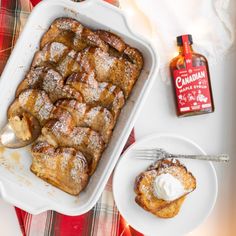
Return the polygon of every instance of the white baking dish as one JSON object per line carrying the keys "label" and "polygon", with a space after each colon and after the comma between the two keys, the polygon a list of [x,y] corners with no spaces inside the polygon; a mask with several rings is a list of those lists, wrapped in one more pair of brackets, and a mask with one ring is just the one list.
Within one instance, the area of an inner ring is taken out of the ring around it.
{"label": "white baking dish", "polygon": [[143,54],[145,61],[144,69],[126,105],[121,113],[110,143],[103,155],[98,167],[95,173],[92,177],[86,189],[77,197],[71,196],[48,184],[40,179],[30,172],[31,158],[29,147],[16,150],[5,150],[0,155],[0,193],[4,199],[12,204],[29,212],[35,214],[48,210],[54,210],[69,215],[78,215],[86,212],[92,208],[99,198],[118,160],[120,154],[130,133],[142,105],[153,83],[157,76],[158,66],[158,58],[151,44],[145,39],[133,33],[120,9],[102,1],[96,0],[88,0],[84,2],[77,3],[67,0],[48,0],[42,2],[34,8],[7,64],[0,80],[0,128],[7,122],[6,117],[7,108],[14,98],[15,91],[17,86],[28,70],[35,52],[38,48],[40,39],[55,18],[65,16],[74,18],[78,20],[89,27],[109,30],[121,36],[129,44],[139,49]]}

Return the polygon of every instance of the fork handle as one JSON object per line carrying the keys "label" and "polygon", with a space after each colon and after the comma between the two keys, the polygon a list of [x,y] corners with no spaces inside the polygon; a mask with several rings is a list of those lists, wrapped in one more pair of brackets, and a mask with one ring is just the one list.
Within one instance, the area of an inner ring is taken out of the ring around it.
{"label": "fork handle", "polygon": [[174,154],[169,154],[168,158],[180,158],[189,159],[204,160],[208,161],[223,162],[229,162],[229,155],[225,154],[213,155],[190,155]]}

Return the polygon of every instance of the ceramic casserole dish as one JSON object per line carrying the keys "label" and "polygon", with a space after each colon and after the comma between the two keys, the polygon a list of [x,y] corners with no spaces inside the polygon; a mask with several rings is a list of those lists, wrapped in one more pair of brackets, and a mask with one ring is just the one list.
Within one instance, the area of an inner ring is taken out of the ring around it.
{"label": "ceramic casserole dish", "polygon": [[113,133],[111,140],[100,161],[97,169],[90,181],[86,189],[77,197],[72,196],[50,185],[34,175],[30,170],[31,160],[30,147],[14,150],[0,149],[0,195],[3,199],[12,204],[33,214],[37,214],[47,210],[53,210],[68,215],[79,215],[84,213],[91,209],[98,200],[116,164],[129,135],[133,127],[138,114],[153,83],[157,76],[158,66],[158,57],[153,47],[147,40],[132,32],[121,10],[101,0],[89,0],[78,3],[67,0],[44,0],[34,8],[22,32],[3,72],[0,81],[0,129],[7,123],[7,110],[14,98],[16,88],[26,74],[30,67],[34,53],[38,50],[40,39],[54,20],[59,17],[70,17],[76,19],[85,25],[93,29],[102,29],[109,30],[122,37],[130,45],[137,48],[142,52],[145,62],[144,68],[126,104],[121,113]]}

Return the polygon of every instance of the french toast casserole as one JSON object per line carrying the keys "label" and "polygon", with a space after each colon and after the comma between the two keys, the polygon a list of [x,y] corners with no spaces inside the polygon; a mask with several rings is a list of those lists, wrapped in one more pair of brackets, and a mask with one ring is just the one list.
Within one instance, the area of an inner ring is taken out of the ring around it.
{"label": "french toast casserole", "polygon": [[30,68],[27,74],[16,90],[16,97],[8,110],[8,119],[17,136],[24,140],[30,139],[36,123],[40,126],[41,134],[34,142],[31,148],[32,158],[31,171],[39,177],[51,184],[72,195],[78,195],[88,184],[89,179],[96,169],[103,152],[108,144],[120,112],[131,92],[133,87],[139,76],[143,67],[143,58],[141,53],[136,49],[128,45],[118,36],[110,32],[102,30],[92,30],[84,26],[76,20],[71,18],[57,18],[51,25],[47,32],[42,36],[39,49],[35,54]]}

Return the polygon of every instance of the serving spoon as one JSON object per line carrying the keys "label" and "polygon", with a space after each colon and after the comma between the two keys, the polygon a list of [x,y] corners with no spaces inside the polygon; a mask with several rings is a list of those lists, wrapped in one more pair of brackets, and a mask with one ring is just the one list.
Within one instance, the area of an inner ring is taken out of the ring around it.
{"label": "serving spoon", "polygon": [[17,137],[13,129],[10,124],[11,123],[7,123],[0,132],[0,147],[2,146],[8,148],[14,149],[23,147],[27,146],[36,140],[38,136],[39,136],[41,131],[40,126],[38,122],[36,122],[34,123],[34,127],[32,130],[31,135],[32,135],[31,139],[25,141]]}

